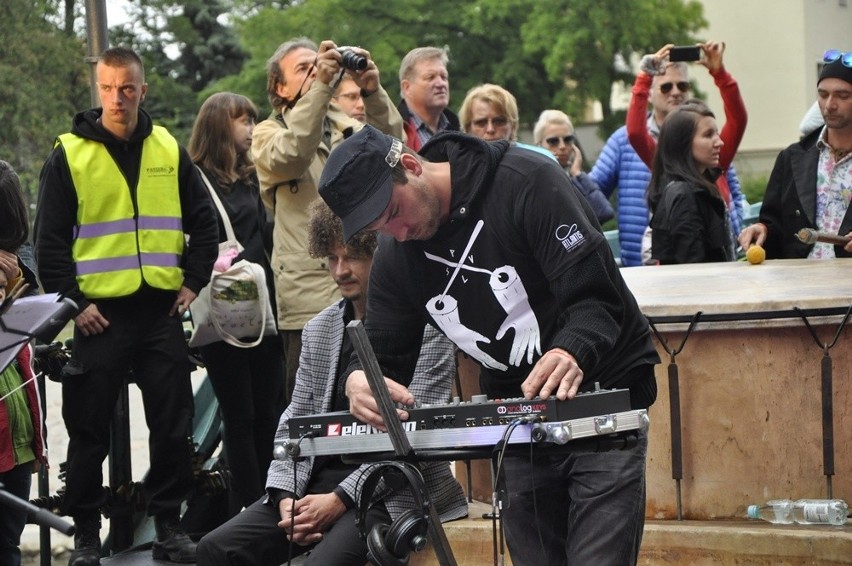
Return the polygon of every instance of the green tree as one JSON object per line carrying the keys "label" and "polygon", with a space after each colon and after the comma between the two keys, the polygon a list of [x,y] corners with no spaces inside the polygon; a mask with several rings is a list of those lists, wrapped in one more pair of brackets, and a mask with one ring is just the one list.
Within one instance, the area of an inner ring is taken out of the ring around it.
{"label": "green tree", "polygon": [[0,130],[0,158],[9,162],[19,174],[26,197],[31,204],[35,201],[39,172],[44,161],[50,152],[56,136],[69,130],[74,112],[89,105],[88,73],[85,64],[85,46],[72,32],[72,26],[65,26],[63,18],[66,6],[54,0],[4,0],[0,5],[0,19],[3,23],[3,39],[0,43],[0,76],[5,77],[0,83],[0,120],[4,126]]}
{"label": "green tree", "polygon": [[469,88],[486,81],[501,84],[518,98],[522,121],[531,124],[541,110],[552,107],[564,109],[573,116],[583,116],[589,103],[599,100],[603,110],[602,134],[607,135],[623,122],[623,115],[615,115],[609,103],[613,83],[631,84],[634,78],[629,66],[616,61],[631,62],[642,54],[652,52],[667,42],[694,43],[696,32],[706,25],[700,4],[693,0],[550,0],[478,0],[461,4],[452,0],[397,0],[359,5],[355,11],[351,3],[341,0],[307,0],[296,3],[268,3],[256,12],[245,11],[245,19],[235,23],[244,48],[251,56],[239,74],[210,85],[210,89],[226,88],[244,93],[260,104],[265,104],[265,61],[278,44],[292,37],[306,36],[317,41],[330,37],[338,44],[358,44],[370,50],[382,73],[382,82],[392,97],[399,97],[397,74],[400,58],[413,47],[424,45],[446,46],[450,53],[452,107],[457,108]]}
{"label": "green tree", "polygon": [[[239,73],[247,56],[237,40],[231,20],[234,2],[227,0],[190,0],[179,2],[172,0],[133,0],[129,8],[130,22],[111,30],[112,44],[131,45],[144,58],[150,94],[145,105],[156,121],[168,127],[179,140],[186,143],[200,102],[199,93],[212,82],[222,77]],[[249,11],[244,2],[238,2],[242,12]]]}
{"label": "green tree", "polygon": [[706,25],[701,4],[694,0],[635,0],[628,2],[621,0],[555,0],[547,3],[532,2],[528,19],[521,25],[521,37],[524,50],[542,58],[549,79],[556,82],[559,88],[554,92],[552,102],[556,107],[565,108],[572,114],[579,115],[589,101],[600,101],[603,115],[603,134],[607,135],[623,123],[623,116],[615,116],[609,102],[613,83],[623,82],[629,87],[635,77],[627,67],[617,64],[617,61],[629,62],[637,56],[654,52],[666,43],[687,44],[696,42],[695,33]]}
{"label": "green tree", "polygon": [[395,0],[360,5],[354,11],[352,4],[343,0],[310,0],[305,2],[282,7],[265,7],[236,24],[244,48],[251,56],[238,76],[226,78],[212,85],[211,90],[224,88],[241,92],[266,108],[265,81],[265,62],[279,44],[291,38],[304,36],[318,42],[324,39],[332,39],[339,45],[358,45],[368,49],[379,67],[384,87],[394,99],[399,97],[398,70],[401,59],[409,50],[421,45],[433,45],[447,48],[450,54],[450,69],[453,104],[458,105],[469,88],[484,81],[501,81],[507,88],[525,91],[533,101],[545,100],[540,93],[550,91],[541,88],[545,71],[541,62],[529,57],[507,43],[506,38],[517,35],[517,20],[528,8],[529,1],[515,6],[506,16],[478,26],[477,9],[461,6],[454,0]]}

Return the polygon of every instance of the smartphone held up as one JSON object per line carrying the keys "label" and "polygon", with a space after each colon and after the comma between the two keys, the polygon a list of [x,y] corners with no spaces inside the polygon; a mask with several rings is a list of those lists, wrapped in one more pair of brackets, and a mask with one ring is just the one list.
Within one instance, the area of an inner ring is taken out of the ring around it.
{"label": "smartphone held up", "polygon": [[669,62],[683,62],[696,61],[700,60],[701,52],[699,46],[673,46],[669,52]]}

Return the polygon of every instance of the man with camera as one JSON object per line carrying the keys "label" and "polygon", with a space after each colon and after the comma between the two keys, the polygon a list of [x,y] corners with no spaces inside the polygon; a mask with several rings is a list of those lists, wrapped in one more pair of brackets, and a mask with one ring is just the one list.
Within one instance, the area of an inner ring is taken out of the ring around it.
{"label": "man with camera", "polygon": [[364,101],[368,123],[389,134],[402,135],[402,119],[380,83],[378,69],[367,51],[359,48],[339,48],[332,40],[323,41],[318,47],[307,38],[297,38],[281,44],[267,62],[267,92],[273,111],[269,118],[259,123],[253,132],[252,155],[257,170],[263,201],[274,213],[272,266],[275,274],[278,326],[283,336],[287,369],[287,402],[292,392],[301,344],[301,330],[311,318],[335,300],[336,287],[327,276],[323,259],[311,258],[307,251],[307,208],[317,197],[317,182],[331,150],[345,138],[362,128],[363,124],[342,112],[332,100],[338,81],[345,72],[359,85]]}

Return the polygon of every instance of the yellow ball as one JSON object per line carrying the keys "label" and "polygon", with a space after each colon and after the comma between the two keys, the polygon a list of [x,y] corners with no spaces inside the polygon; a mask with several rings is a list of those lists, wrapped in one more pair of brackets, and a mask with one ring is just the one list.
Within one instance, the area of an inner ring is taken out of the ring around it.
{"label": "yellow ball", "polygon": [[758,264],[763,263],[766,257],[766,253],[762,246],[758,245],[753,245],[748,248],[746,254],[746,258],[750,264]]}

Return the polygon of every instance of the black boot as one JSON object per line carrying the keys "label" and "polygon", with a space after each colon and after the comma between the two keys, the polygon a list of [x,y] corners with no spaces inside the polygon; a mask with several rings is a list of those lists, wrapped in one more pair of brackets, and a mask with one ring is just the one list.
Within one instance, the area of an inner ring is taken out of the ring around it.
{"label": "black boot", "polygon": [[101,548],[101,542],[99,537],[101,524],[100,517],[94,517],[86,518],[74,517],[75,528],[74,543],[75,550],[72,553],[67,566],[96,566],[100,565]]}
{"label": "black boot", "polygon": [[154,559],[163,560],[179,563],[196,563],[196,543],[189,538],[180,526],[179,521],[179,516],[177,512],[168,512],[155,516],[156,539],[153,543],[152,554]]}

